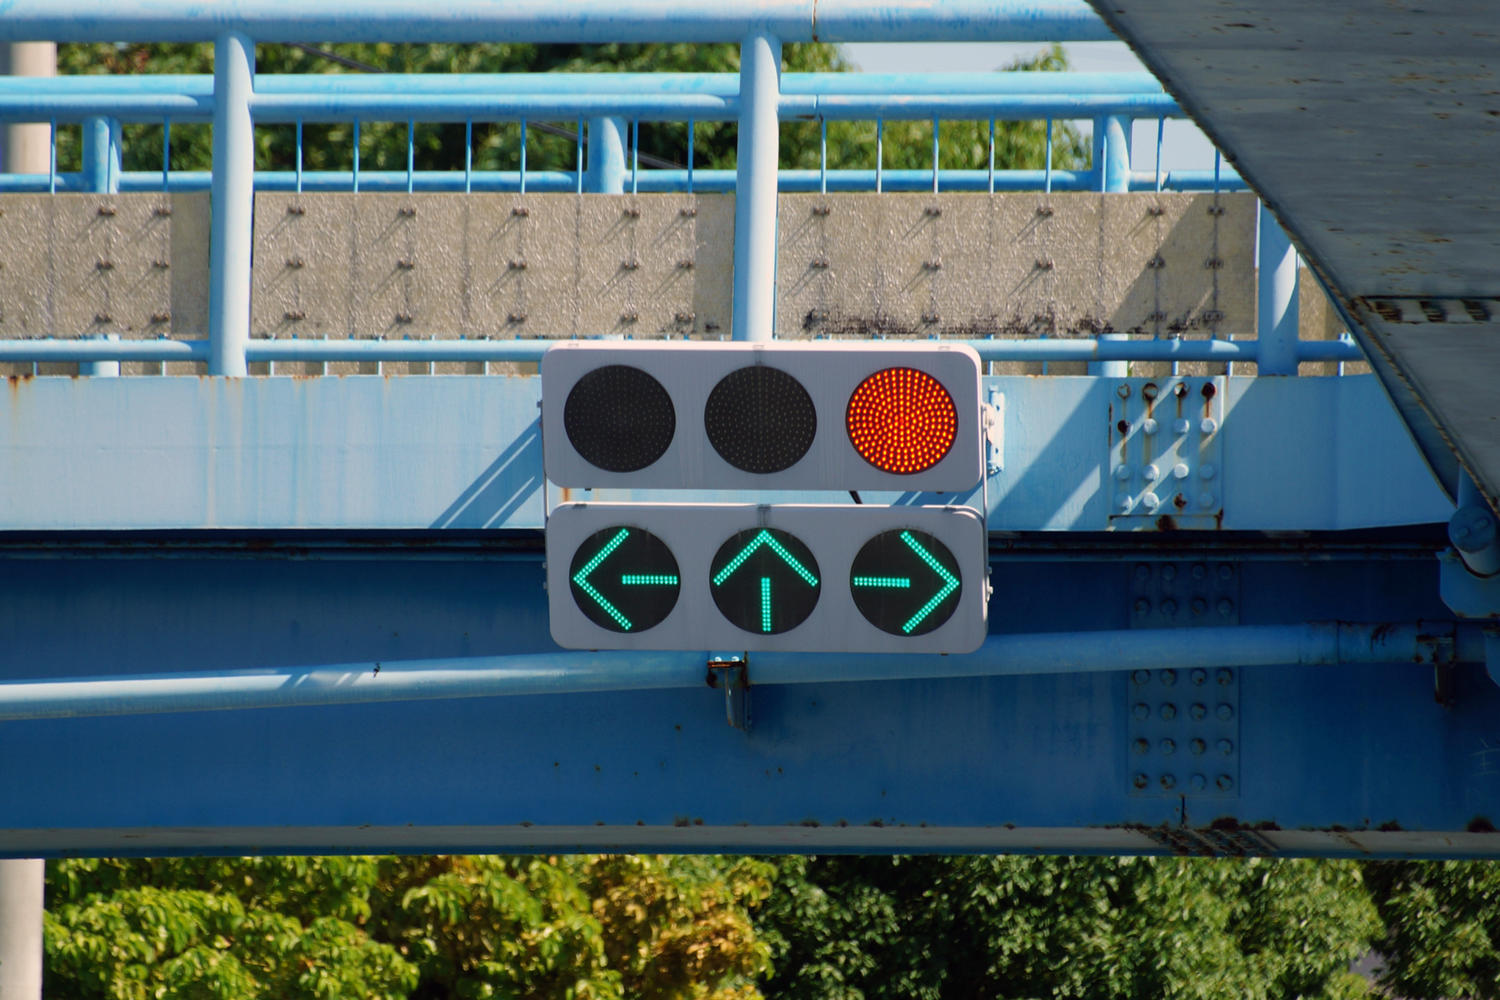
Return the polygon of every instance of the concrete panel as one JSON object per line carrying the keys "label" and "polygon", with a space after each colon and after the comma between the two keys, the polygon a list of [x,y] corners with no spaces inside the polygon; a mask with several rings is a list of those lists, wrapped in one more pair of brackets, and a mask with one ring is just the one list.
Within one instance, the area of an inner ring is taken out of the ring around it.
{"label": "concrete panel", "polygon": [[[728,195],[595,195],[262,193],[256,197],[252,321],[254,337],[403,338],[495,338],[726,336],[731,313],[733,197]],[[780,337],[1062,337],[1117,332],[1138,336],[1252,336],[1254,329],[1254,200],[1248,195],[1110,194],[886,194],[782,195],[777,329]],[[132,195],[15,195],[0,201],[0,263],[9,278],[0,289],[0,336],[204,336],[207,328],[208,195]],[[379,365],[275,365],[277,373],[378,371]],[[433,366],[385,365],[385,372],[431,371]],[[441,372],[482,371],[483,365],[451,364]],[[125,370],[158,372],[163,366],[141,364]]]}
{"label": "concrete panel", "polygon": [[692,334],[728,331],[733,201],[724,196],[661,195],[652,197],[549,195],[262,194],[257,197],[253,328],[256,336],[484,338]]}
{"label": "concrete panel", "polygon": [[[206,328],[209,212],[207,194],[137,194],[109,195],[85,194],[37,195],[17,194],[0,197],[0,265],[6,276],[0,287],[0,336],[24,338],[114,336],[131,340],[172,335],[201,336]],[[42,365],[41,374],[72,374],[75,365]],[[131,365],[126,368],[160,371],[161,365]],[[5,374],[17,373],[25,366],[7,365]]]}
{"label": "concrete panel", "polygon": [[780,200],[781,261],[778,318],[778,336],[1088,336],[1107,331],[1149,336],[1202,336],[1254,331],[1254,201],[1249,195],[1059,194],[955,195],[906,194],[784,195]]}

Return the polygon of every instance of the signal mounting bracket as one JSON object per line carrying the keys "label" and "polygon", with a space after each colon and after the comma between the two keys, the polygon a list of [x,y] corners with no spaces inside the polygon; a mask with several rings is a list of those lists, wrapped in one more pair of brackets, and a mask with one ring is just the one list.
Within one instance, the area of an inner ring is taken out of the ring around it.
{"label": "signal mounting bracket", "polygon": [[748,654],[710,654],[707,664],[707,682],[708,686],[723,689],[727,723],[732,727],[747,732],[749,728],[748,695]]}

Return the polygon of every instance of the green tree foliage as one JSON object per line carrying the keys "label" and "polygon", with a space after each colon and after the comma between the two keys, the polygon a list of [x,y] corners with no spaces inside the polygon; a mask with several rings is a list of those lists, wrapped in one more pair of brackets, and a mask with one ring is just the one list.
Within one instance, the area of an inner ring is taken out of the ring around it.
{"label": "green tree foliage", "polygon": [[755,1000],[755,977],[768,969],[768,947],[757,939],[746,910],[767,895],[774,870],[767,862],[741,859],[577,856],[560,858],[471,856],[106,860],[79,859],[56,862],[49,869],[49,906],[46,918],[46,996],[68,1000],[196,1000],[200,998],[537,998],[541,1000],[623,1000],[632,996],[672,1000]]}
{"label": "green tree foliage", "polygon": [[[377,71],[405,73],[628,72],[738,72],[738,47],[730,44],[574,45],[399,45],[383,44],[335,44],[324,49],[361,70],[295,46],[257,45],[258,73],[340,73]],[[59,72],[67,74],[212,73],[212,47],[204,44],[72,44],[59,46]],[[420,123],[414,129],[414,166],[420,170],[455,170],[464,168],[465,125]],[[303,165],[306,170],[349,170],[353,161],[353,128],[349,123],[305,124]],[[926,169],[931,167],[931,122],[891,121],[882,126],[885,169]],[[996,167],[1041,168],[1045,161],[1045,124],[1037,122],[996,123]],[[361,169],[404,170],[407,164],[407,123],[370,121],[360,126]],[[832,122],[827,129],[828,167],[874,168],[876,146],[875,122]],[[941,167],[985,168],[988,163],[988,122],[955,121],[941,125]],[[532,126],[527,135],[528,170],[574,170],[578,153],[573,140],[555,131],[577,132],[577,121]],[[515,123],[473,123],[474,169],[515,169],[519,161],[519,126]],[[701,168],[728,168],[735,164],[736,125],[704,121],[694,126],[694,163]],[[206,124],[178,124],[171,128],[171,162],[174,169],[207,170],[211,161],[211,130]],[[640,125],[641,154],[668,163],[686,165],[687,126],[678,122]],[[162,127],[128,124],[124,131],[124,169],[152,171],[161,169]],[[820,134],[816,122],[784,123],[781,160],[784,167],[817,168],[820,156]],[[295,126],[261,126],[256,129],[258,167],[291,170],[295,163]],[[786,72],[842,71],[850,68],[835,46],[824,44],[786,45],[782,64]],[[1086,142],[1072,125],[1063,121],[1055,129],[1053,163],[1058,170],[1084,166],[1090,157]],[[1057,46],[1005,68],[1012,70],[1065,70],[1068,62]],[[78,131],[64,129],[59,136],[59,168],[78,169]]]}
{"label": "green tree foliage", "polygon": [[1031,857],[901,858],[830,857],[784,861],[774,894],[757,919],[772,948],[776,973],[763,987],[767,995],[788,1000],[850,1000],[1055,997],[1256,998],[1306,997],[1347,998],[1369,996],[1367,982],[1347,970],[1381,930],[1374,908],[1353,863]]}
{"label": "green tree foliage", "polygon": [[1395,995],[1421,1000],[1441,998],[1475,998],[1481,1000],[1500,998],[1500,867],[1491,862],[1369,862],[1365,871],[1387,929],[1376,948],[1386,960],[1381,982]]}

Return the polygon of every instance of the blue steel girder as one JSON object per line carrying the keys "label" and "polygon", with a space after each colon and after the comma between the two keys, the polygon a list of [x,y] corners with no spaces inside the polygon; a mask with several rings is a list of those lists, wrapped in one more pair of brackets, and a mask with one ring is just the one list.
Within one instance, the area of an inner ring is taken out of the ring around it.
{"label": "blue steel girder", "polygon": [[[1233,699],[1215,669],[1169,681],[1161,670],[897,681],[757,685],[750,655],[749,731],[726,726],[721,691],[692,688],[12,721],[0,725],[0,854],[376,850],[993,850],[1495,855],[1500,695],[1481,665],[1416,662],[1237,669]],[[426,534],[349,538],[282,536],[9,538],[0,559],[0,615],[8,679],[226,671],[344,660],[393,665],[414,657],[469,657],[550,649],[536,533],[486,532],[445,540]],[[1404,538],[1325,536],[1288,543],[1250,537],[1170,536],[1012,537],[993,552],[992,628],[998,633],[1126,629],[1137,611],[1132,579],[1164,564],[1234,570],[1239,621],[1442,619],[1433,554],[1442,536],[1420,529]],[[1138,705],[1158,720],[1143,751]],[[1184,590],[1178,622],[1198,614]],[[1224,703],[1239,717],[1226,729]]]}
{"label": "blue steel girder", "polygon": [[[1138,395],[1144,380],[989,378],[1007,405],[1003,461],[991,480],[992,635],[1327,621],[1429,623],[1431,641],[1388,662],[1243,667],[1221,693],[1215,670],[1166,676],[1178,653],[1130,671],[760,685],[750,656],[747,732],[726,725],[723,692],[703,687],[6,721],[0,724],[0,854],[375,850],[985,850],[1495,855],[1500,696],[1468,646],[1444,641],[1453,619],[1440,600],[1437,556],[1450,510],[1371,379],[1223,379],[1223,529],[1108,531],[1109,430],[1120,383]],[[462,376],[396,379],[14,379],[0,415],[4,533],[0,538],[0,682],[291,669],[307,665],[400,661],[550,653],[540,538],[543,511],[566,496],[542,483],[535,378]]]}

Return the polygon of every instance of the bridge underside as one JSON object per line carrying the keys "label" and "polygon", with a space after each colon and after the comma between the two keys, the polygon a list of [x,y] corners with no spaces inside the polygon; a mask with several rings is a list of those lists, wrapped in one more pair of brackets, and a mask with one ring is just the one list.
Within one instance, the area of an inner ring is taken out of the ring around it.
{"label": "bridge underside", "polygon": [[[755,654],[750,655],[749,730],[728,726],[722,692],[708,688],[12,721],[0,725],[0,854],[519,850],[1012,851],[1500,856],[1493,805],[1500,800],[1500,692],[1480,665],[1386,664],[1092,673],[882,682],[755,685]],[[0,618],[8,663],[37,680],[134,670],[163,675],[323,663],[388,663],[416,657],[472,657],[549,649],[539,536],[500,531],[443,540],[397,533],[336,540],[309,534],[206,539],[105,535],[64,545],[11,536],[0,553]],[[1442,619],[1433,530],[1419,528],[1375,542],[1361,533],[1317,533],[1291,544],[1259,535],[1074,539],[1065,549],[1045,534],[1021,534],[992,549],[995,633],[1161,627],[1172,613],[1188,624]]]}
{"label": "bridge underside", "polygon": [[[989,486],[993,636],[1149,630],[1161,660],[1100,651],[1088,673],[809,683],[767,682],[750,656],[749,730],[728,725],[723,692],[703,685],[641,690],[80,717],[29,717],[10,685],[84,678],[166,677],[356,664],[378,684],[409,660],[550,654],[541,515],[564,495],[540,480],[535,377],[386,378],[45,378],[12,382],[0,414],[0,450],[11,457],[2,489],[12,531],[0,536],[0,713],[0,854],[574,849],[1163,852],[1500,856],[1493,804],[1500,800],[1500,693],[1469,646],[1443,645],[1455,622],[1439,583],[1447,506],[1371,378],[1220,379],[1222,516],[1197,531],[1112,515],[1106,489],[1119,388],[1148,380],[1011,376],[986,379],[986,398],[1004,399],[1008,440]],[[1429,651],[1370,664],[1229,666],[1242,651],[1224,628],[1331,622],[1429,623]],[[864,499],[904,503],[942,500],[916,494]]]}
{"label": "bridge underside", "polygon": [[1469,3],[1373,4],[1350,0],[1310,4],[1286,0],[1234,0],[1205,4],[1190,0],[1090,0],[1097,11],[1130,45],[1254,187],[1331,290],[1426,457],[1452,495],[1462,468],[1473,477],[1494,508],[1500,501],[1500,427],[1492,405],[1500,366],[1500,286],[1494,263],[1500,256],[1500,182],[1488,165],[1500,133],[1500,71],[1492,57],[1500,31]]}

